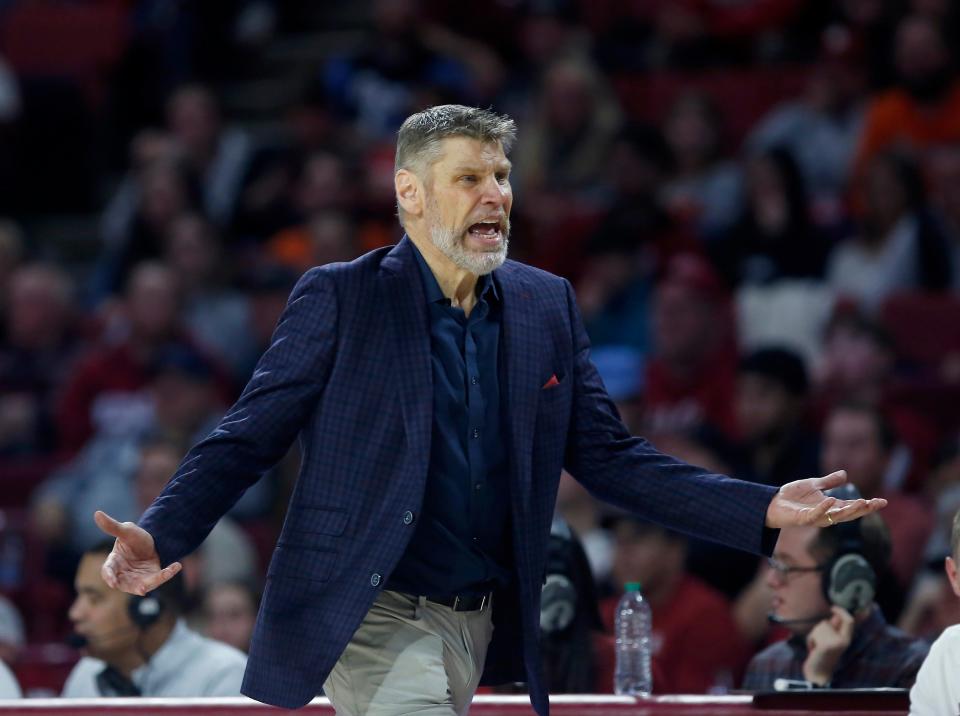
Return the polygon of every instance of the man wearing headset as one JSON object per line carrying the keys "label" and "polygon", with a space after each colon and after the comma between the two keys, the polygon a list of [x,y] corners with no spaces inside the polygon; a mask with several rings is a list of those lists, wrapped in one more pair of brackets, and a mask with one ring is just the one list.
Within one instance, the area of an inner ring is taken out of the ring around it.
{"label": "man wearing headset", "polygon": [[109,588],[100,576],[100,570],[114,543],[109,542],[91,549],[84,554],[75,577],[77,596],[68,613],[76,632],[67,640],[86,654],[70,673],[62,693],[64,697],[133,696],[164,697],[238,696],[247,659],[241,651],[191,632],[179,615],[183,589],[182,578],[175,578],[145,597],[132,596]]}
{"label": "man wearing headset", "polygon": [[786,627],[792,633],[788,639],[774,644],[757,654],[749,664],[743,685],[744,690],[759,691],[798,688],[830,688],[911,687],[928,647],[888,624],[874,600],[878,575],[888,569],[890,546],[889,534],[881,516],[872,514],[855,523],[824,529],[813,527],[789,528],[782,530],[771,560],[766,582],[773,592],[771,621]]}

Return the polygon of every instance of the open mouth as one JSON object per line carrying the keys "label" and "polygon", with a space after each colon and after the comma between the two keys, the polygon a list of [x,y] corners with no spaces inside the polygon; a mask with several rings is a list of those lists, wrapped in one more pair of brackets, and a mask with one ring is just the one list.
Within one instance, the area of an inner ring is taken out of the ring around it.
{"label": "open mouth", "polygon": [[484,243],[499,243],[502,237],[501,223],[498,221],[486,221],[476,223],[470,226],[467,233],[472,237]]}

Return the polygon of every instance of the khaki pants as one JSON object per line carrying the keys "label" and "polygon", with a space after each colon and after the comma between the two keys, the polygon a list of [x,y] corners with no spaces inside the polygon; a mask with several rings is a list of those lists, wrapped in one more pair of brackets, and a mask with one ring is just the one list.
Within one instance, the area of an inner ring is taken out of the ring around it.
{"label": "khaki pants", "polygon": [[456,612],[448,607],[390,591],[384,591],[379,595],[324,684],[324,691],[340,716],[389,716],[407,714],[446,716],[466,714],[482,673],[487,649],[493,630],[490,605],[482,611]]}

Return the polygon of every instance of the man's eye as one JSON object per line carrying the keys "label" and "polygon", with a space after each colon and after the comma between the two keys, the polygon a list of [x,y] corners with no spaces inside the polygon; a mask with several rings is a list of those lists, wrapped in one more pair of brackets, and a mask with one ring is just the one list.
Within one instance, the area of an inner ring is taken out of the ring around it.
{"label": "man's eye", "polygon": [[462,182],[463,181],[470,182],[472,183],[476,181],[476,176],[474,175],[465,175],[461,177]]}
{"label": "man's eye", "polygon": [[497,181],[502,184],[507,182],[508,178],[509,178],[508,174],[504,173],[501,173],[496,175]]}

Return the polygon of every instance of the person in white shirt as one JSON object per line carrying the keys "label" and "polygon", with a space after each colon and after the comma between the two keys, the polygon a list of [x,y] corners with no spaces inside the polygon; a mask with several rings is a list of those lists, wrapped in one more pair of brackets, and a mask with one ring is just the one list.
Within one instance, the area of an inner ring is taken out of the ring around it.
{"label": "person in white shirt", "polygon": [[14,675],[7,665],[2,661],[0,661],[0,700],[14,699],[18,699],[22,697],[22,693],[19,685]]}
{"label": "person in white shirt", "polygon": [[183,590],[182,579],[175,579],[141,598],[110,589],[101,578],[100,569],[114,545],[109,541],[84,553],[75,578],[77,596],[68,613],[76,632],[70,640],[84,651],[84,655],[68,676],[61,696],[69,698],[112,696],[178,697],[239,696],[247,657],[237,649],[202,636],[188,628],[180,615]]}
{"label": "person in white shirt", "polygon": [[[960,712],[960,624],[946,628],[932,646],[917,675],[916,681],[910,692],[910,716],[958,716]],[[960,598],[960,576],[957,571],[960,560],[960,510],[953,518],[951,537],[951,555],[945,558],[945,572],[955,594]]]}

